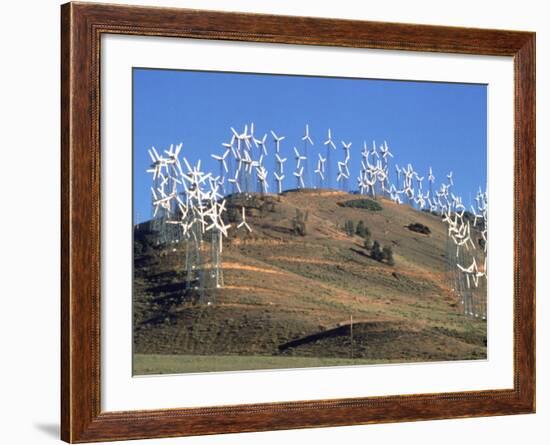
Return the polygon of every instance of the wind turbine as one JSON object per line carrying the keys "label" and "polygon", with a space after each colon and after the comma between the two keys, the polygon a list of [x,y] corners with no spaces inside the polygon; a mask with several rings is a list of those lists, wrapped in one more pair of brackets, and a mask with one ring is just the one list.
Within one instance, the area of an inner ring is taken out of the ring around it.
{"label": "wind turbine", "polygon": [[[187,271],[186,287],[192,286],[199,291],[201,303],[204,301],[208,278],[202,266],[204,262],[202,258],[204,250],[202,246],[205,240],[203,235],[207,230],[212,233],[210,245],[212,250],[212,265],[210,277],[215,279],[215,287],[221,286],[221,263],[222,237],[227,235],[228,226],[223,221],[223,213],[225,209],[225,202],[219,203],[223,196],[220,192],[220,177],[215,177],[201,170],[201,159],[193,167],[184,157],[185,173],[181,168],[179,161],[180,144],[164,151],[168,157],[160,156],[156,150],[150,152],[160,164],[161,170],[154,173],[159,186],[151,188],[152,198],[157,212],[161,211],[165,214],[166,220],[161,229],[160,238],[173,243],[185,242],[185,266]],[[222,174],[227,171],[226,158],[230,152],[230,148],[226,146],[227,150],[223,156],[215,155],[214,159],[219,161]],[[184,193],[178,192],[181,187]],[[180,196],[186,196],[183,201]]]}
{"label": "wind turbine", "polygon": [[241,142],[244,142],[247,149],[250,150],[251,146],[251,145],[250,141],[252,136],[248,132],[248,125],[245,124],[244,129],[242,133],[238,133],[232,126],[231,130],[237,141],[238,145],[237,149],[240,151],[241,146]]}
{"label": "wind turbine", "polygon": [[345,163],[340,161],[339,160],[337,164],[338,166],[338,174],[336,179],[337,181],[337,183],[341,183],[342,191],[344,188],[344,182],[346,178],[345,169]]}
{"label": "wind turbine", "polygon": [[330,149],[336,150],[336,146],[332,138],[331,130],[329,127],[328,132],[327,140],[323,143],[326,147],[326,153],[327,167],[326,171],[327,183],[327,188],[331,188],[331,168]]}
{"label": "wind turbine", "polygon": [[[384,164],[383,167],[386,172],[388,171],[388,156],[393,158],[394,157],[392,153],[391,153],[386,140],[385,142],[385,139],[383,144],[380,148],[380,152],[381,152]],[[386,173],[386,177],[383,183],[383,188],[388,191],[388,176]]]}
{"label": "wind turbine", "polygon": [[396,181],[397,187],[399,187],[401,171],[399,166],[397,165],[399,164],[395,164],[394,169],[395,167],[396,175]]}
{"label": "wind turbine", "polygon": [[304,180],[303,178],[304,166],[300,166],[295,172],[293,172],[294,177],[295,175],[297,179],[297,188],[305,188]]}
{"label": "wind turbine", "polygon": [[267,149],[266,144],[267,134],[264,134],[263,138],[261,139],[259,139],[253,138],[253,141],[258,149],[259,147],[262,153],[263,152],[264,155],[267,156]]}
{"label": "wind turbine", "polygon": [[452,186],[454,185],[453,178],[453,173],[451,170],[447,176],[448,182],[449,180],[449,185]]}
{"label": "wind turbine", "polygon": [[242,207],[242,221],[238,224],[237,229],[238,229],[244,226],[247,230],[248,232],[252,232],[252,230],[251,228],[246,221],[246,214],[245,207]]}
{"label": "wind turbine", "polygon": [[246,193],[250,192],[250,182],[251,176],[253,169],[253,161],[249,154],[248,150],[245,150],[240,160],[242,164],[244,172],[241,176],[241,186],[244,190],[245,194]]}
{"label": "wind turbine", "polygon": [[327,158],[323,158],[321,154],[319,152],[318,155],[317,169],[313,172],[319,176],[319,187],[321,188],[325,179],[324,172],[324,166]]}
{"label": "wind turbine", "polygon": [[308,147],[309,143],[312,147],[314,144],[309,134],[309,126],[307,123],[305,126],[305,135],[301,138],[304,142],[305,170],[306,182],[310,187],[311,185],[311,179],[309,173],[309,164]]}
{"label": "wind turbine", "polygon": [[237,156],[234,145],[236,138],[234,134],[233,134],[230,140],[230,142],[225,142],[221,143],[222,147],[223,147],[233,155],[229,157],[228,162],[228,176],[232,176],[233,174],[234,168],[234,164],[236,164],[236,160]]}
{"label": "wind turbine", "polygon": [[280,153],[280,143],[287,137],[283,136],[279,136],[272,130],[271,129],[271,133],[274,139],[274,140],[276,147],[276,153]]}
{"label": "wind turbine", "polygon": [[[284,164],[287,160],[287,158],[281,158],[279,154],[280,153],[276,153],[275,156],[278,169],[278,177],[282,176],[284,179]],[[282,193],[282,189],[280,188],[282,185],[282,178],[281,181],[276,180],[277,184],[276,183],[278,190],[279,188],[279,193]]]}
{"label": "wind turbine", "polygon": [[348,164],[350,160],[350,150],[352,145],[352,141],[347,143],[343,141],[341,141],[345,154],[345,158],[343,164],[343,169],[344,173],[343,177],[344,181],[343,182],[343,186],[345,191],[349,191],[348,188],[348,180],[350,175],[349,171],[349,167]]}
{"label": "wind turbine", "polygon": [[379,156],[376,149],[376,145],[375,140],[373,140],[372,151],[371,149],[370,154],[373,158],[373,162],[374,161],[374,157],[379,158]]}
{"label": "wind turbine", "polygon": [[296,164],[296,168],[299,169],[301,165],[301,161],[304,161],[308,158],[305,156],[300,154],[297,148],[295,147],[293,147],[295,155]]}
{"label": "wind turbine", "polygon": [[284,174],[278,174],[276,171],[274,174],[275,180],[277,184],[278,194],[281,194],[282,192],[282,182],[284,179]]}
{"label": "wind turbine", "polygon": [[212,154],[211,157],[219,162],[220,168],[220,176],[223,180],[224,176],[224,172],[227,173],[229,172],[226,160],[227,157],[230,152],[229,148],[228,150],[225,151],[223,155],[218,155]]}
{"label": "wind turbine", "polygon": [[259,165],[256,170],[258,179],[259,183],[260,182],[262,194],[267,193],[269,185],[267,180],[268,172],[263,165]]}

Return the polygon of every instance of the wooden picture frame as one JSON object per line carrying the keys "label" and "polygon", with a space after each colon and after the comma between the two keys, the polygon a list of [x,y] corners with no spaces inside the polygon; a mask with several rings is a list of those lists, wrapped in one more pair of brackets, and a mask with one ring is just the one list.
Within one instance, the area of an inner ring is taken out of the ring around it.
{"label": "wooden picture frame", "polygon": [[[61,173],[61,270],[61,370],[61,438],[69,443],[299,428],[529,413],[535,412],[535,33],[311,18],[83,3],[69,3],[61,6]],[[102,412],[100,401],[100,230],[100,112],[100,37],[105,33],[118,34],[346,47],[507,56],[513,56],[515,73],[514,310],[514,389],[340,399],[126,412]]]}

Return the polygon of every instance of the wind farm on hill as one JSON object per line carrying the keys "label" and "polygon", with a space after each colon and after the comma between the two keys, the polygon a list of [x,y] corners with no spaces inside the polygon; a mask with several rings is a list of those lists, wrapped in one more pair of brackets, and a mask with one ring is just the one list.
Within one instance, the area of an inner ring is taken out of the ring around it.
{"label": "wind farm on hill", "polygon": [[[487,194],[480,186],[472,206],[468,210],[455,192],[452,170],[438,184],[430,166],[423,175],[409,163],[404,167],[395,163],[388,142],[366,144],[356,150],[351,140],[337,142],[329,128],[321,142],[315,143],[308,124],[297,146],[288,143],[285,137],[274,130],[256,136],[253,123],[240,131],[231,128],[230,138],[215,153],[203,153],[216,162],[218,171],[203,171],[200,160],[192,166],[181,143],[164,150],[150,149],[152,219],[134,226],[134,374],[148,374],[383,363],[486,359],[486,311]],[[361,159],[357,177],[352,181],[351,158]]]}

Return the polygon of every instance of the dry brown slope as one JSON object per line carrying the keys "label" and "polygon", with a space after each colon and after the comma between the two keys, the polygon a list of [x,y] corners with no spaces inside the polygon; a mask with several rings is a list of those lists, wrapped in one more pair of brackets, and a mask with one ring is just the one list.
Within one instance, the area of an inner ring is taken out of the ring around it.
{"label": "dry brown slope", "polygon": [[[339,206],[339,203],[358,196],[342,193],[289,192],[275,199],[273,212],[248,211],[247,220],[253,228],[251,235],[242,230],[234,231],[224,247],[223,263],[225,287],[212,295],[217,304],[205,308],[179,302],[170,307],[169,315],[156,324],[146,323],[137,326],[136,347],[141,352],[182,353],[234,353],[277,354],[279,344],[345,323],[353,316],[356,323],[363,323],[363,331],[378,339],[378,346],[361,350],[364,357],[411,360],[420,359],[459,359],[484,356],[485,323],[469,320],[461,315],[457,297],[452,295],[445,276],[446,262],[446,228],[438,217],[381,199],[382,210],[378,212]],[[347,219],[355,221],[363,220],[371,231],[375,240],[394,248],[396,263],[394,267],[372,260],[362,245],[362,238],[347,236],[341,228]],[[342,338],[333,338],[284,352],[301,355],[346,356],[349,349]],[[306,236],[292,234],[292,219],[298,209],[309,212]],[[410,231],[406,226],[415,221],[429,226],[432,234],[424,235]]]}

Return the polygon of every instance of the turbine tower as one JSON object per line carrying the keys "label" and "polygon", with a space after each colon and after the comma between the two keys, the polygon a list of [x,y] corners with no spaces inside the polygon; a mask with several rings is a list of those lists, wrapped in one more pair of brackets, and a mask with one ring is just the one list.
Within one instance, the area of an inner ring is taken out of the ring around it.
{"label": "turbine tower", "polygon": [[311,180],[309,170],[309,166],[308,145],[314,146],[314,144],[310,136],[309,131],[309,126],[310,125],[306,124],[305,129],[305,135],[302,137],[302,141],[304,141],[304,158],[305,182],[307,186],[311,186]]}
{"label": "turbine tower", "polygon": [[350,154],[350,150],[353,142],[347,142],[341,141],[342,145],[345,155],[344,161],[342,166],[343,176],[342,175],[343,181],[343,191],[349,191],[349,179],[350,173],[349,168]]}
{"label": "turbine tower", "polygon": [[328,130],[328,135],[327,140],[323,143],[326,147],[326,159],[327,163],[326,174],[326,180],[327,182],[326,187],[330,189],[332,185],[331,180],[332,182],[331,159],[331,149],[336,151],[336,146],[333,141],[330,127]]}
{"label": "turbine tower", "polygon": [[284,158],[280,157],[279,153],[276,153],[275,155],[278,172],[275,173],[275,178],[276,186],[278,190],[278,193],[281,194],[282,192],[282,182],[284,179],[284,164],[287,160],[287,158]]}

